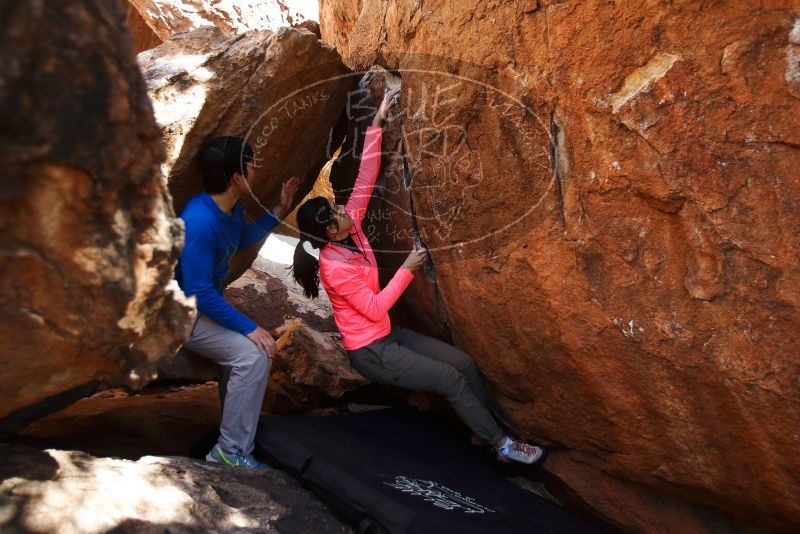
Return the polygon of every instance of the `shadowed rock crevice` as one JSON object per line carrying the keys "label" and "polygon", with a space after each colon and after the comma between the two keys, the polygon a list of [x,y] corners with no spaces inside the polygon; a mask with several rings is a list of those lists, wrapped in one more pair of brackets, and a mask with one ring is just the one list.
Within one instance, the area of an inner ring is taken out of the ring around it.
{"label": "shadowed rock crevice", "polygon": [[[447,342],[452,342],[452,337],[447,324],[446,310],[437,283],[436,266],[432,257],[429,257],[429,259],[423,267],[423,271],[426,282],[430,285],[433,295],[434,306],[436,314],[439,319],[441,339]],[[408,203],[410,210],[410,220],[414,238],[415,245],[421,248],[427,248],[424,241],[420,236],[419,227],[415,213],[413,195],[410,193],[413,186],[413,181],[408,166],[405,153],[403,153],[403,182],[408,195]]]}
{"label": "shadowed rock crevice", "polygon": [[563,134],[556,121],[555,116],[555,111],[550,116],[550,156],[555,187],[556,210],[561,226],[566,226],[566,219],[564,211],[564,194],[562,182],[562,156],[559,151],[562,144],[561,137]]}

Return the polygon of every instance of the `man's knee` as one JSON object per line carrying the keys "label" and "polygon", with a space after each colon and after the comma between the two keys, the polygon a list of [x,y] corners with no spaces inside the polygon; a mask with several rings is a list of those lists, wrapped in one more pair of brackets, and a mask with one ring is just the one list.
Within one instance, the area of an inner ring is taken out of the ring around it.
{"label": "man's knee", "polygon": [[270,365],[270,361],[269,356],[257,350],[252,365],[253,373],[258,376],[264,376],[268,373]]}
{"label": "man's knee", "polygon": [[254,368],[254,372],[260,375],[266,375],[269,370],[271,361],[268,355],[262,353],[258,350],[258,356],[255,362]]}
{"label": "man's knee", "polygon": [[238,366],[251,374],[259,376],[267,374],[270,366],[270,360],[267,355],[263,353],[253,344],[252,348],[248,347],[238,358]]}

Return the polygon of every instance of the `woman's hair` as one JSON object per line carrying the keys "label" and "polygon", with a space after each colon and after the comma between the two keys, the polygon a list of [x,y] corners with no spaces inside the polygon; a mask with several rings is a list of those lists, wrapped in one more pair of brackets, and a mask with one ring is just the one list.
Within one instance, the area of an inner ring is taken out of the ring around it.
{"label": "woman's hair", "polygon": [[202,172],[204,189],[209,194],[217,194],[225,192],[229,187],[234,174],[238,173],[247,178],[247,163],[253,161],[254,155],[252,148],[248,143],[239,137],[222,136],[211,139],[202,149],[200,155],[200,167]]}
{"label": "woman's hair", "polygon": [[323,197],[315,197],[307,201],[298,209],[296,219],[301,238],[295,250],[292,269],[294,280],[303,287],[304,293],[308,298],[316,298],[319,293],[319,261],[304,249],[304,243],[308,242],[313,248],[320,249],[328,243],[327,226],[337,221],[327,199]]}

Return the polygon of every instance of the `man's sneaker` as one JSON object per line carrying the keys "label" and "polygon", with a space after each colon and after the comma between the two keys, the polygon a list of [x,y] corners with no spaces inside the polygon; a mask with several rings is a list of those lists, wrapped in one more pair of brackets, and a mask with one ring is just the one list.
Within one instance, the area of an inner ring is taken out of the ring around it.
{"label": "man's sneaker", "polygon": [[220,463],[232,466],[243,467],[251,469],[266,470],[271,469],[268,465],[258,461],[251,455],[240,455],[225,453],[217,443],[206,456],[206,460],[210,462]]}
{"label": "man's sneaker", "polygon": [[498,460],[505,462],[514,461],[527,464],[533,464],[542,459],[545,453],[545,449],[520,442],[515,441],[507,435],[506,442],[503,446],[495,448]]}

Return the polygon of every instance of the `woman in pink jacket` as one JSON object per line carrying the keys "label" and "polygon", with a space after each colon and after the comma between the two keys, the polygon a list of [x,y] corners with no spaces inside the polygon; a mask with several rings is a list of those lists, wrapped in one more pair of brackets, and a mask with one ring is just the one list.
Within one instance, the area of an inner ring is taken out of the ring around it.
{"label": "woman in pink jacket", "polygon": [[[307,200],[298,210],[297,221],[302,238],[295,251],[293,268],[295,280],[302,285],[307,297],[318,297],[320,279],[332,305],[335,321],[342,334],[342,341],[353,367],[367,379],[408,389],[430,391],[444,395],[461,418],[474,431],[473,443],[485,442],[494,446],[500,460],[513,460],[530,464],[542,459],[545,450],[515,440],[505,435],[488,409],[483,384],[477,366],[468,354],[442,341],[402,328],[391,328],[389,310],[414,278],[412,271],[423,266],[427,258],[427,251],[414,250],[384,289],[379,286],[377,261],[361,225],[380,168],[382,125],[389,107],[398,91],[388,91],[371,125],[367,130],[359,172],[348,203],[343,208],[322,197]],[[318,260],[304,249],[305,241],[320,251]]]}

